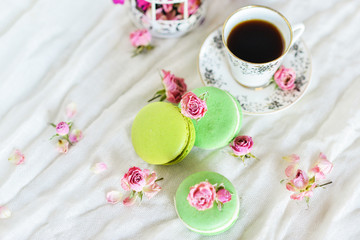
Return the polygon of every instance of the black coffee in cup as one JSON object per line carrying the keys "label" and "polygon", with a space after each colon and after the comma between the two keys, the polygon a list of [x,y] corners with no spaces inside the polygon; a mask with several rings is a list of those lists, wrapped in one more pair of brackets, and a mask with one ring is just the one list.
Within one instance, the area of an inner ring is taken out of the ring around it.
{"label": "black coffee in cup", "polygon": [[282,55],[284,50],[285,44],[284,39],[278,28],[271,23],[267,21],[255,19],[242,22],[236,25],[231,31],[227,39],[227,45],[230,51],[239,58],[246,61],[253,63],[265,63],[274,60]]}

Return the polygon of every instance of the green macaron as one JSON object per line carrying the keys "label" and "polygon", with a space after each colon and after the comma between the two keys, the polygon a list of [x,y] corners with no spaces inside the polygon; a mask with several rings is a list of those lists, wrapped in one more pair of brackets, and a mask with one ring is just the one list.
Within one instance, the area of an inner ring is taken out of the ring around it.
{"label": "green macaron", "polygon": [[238,134],[241,128],[243,115],[241,107],[238,101],[228,92],[214,87],[200,87],[191,91],[198,96],[206,92],[206,97],[207,111],[204,117],[197,121],[196,120],[192,120],[194,124],[196,135],[195,146],[206,149],[214,149],[224,147]]}
{"label": "green macaron", "polygon": [[179,108],[169,103],[159,102],[154,103],[150,103],[140,110],[133,122],[131,136],[133,145],[136,152],[143,160],[151,164],[166,165],[176,164],[185,158],[193,147],[195,139],[195,130],[192,121],[188,118],[182,115]]}
{"label": "green macaron", "polygon": [[[217,173],[204,171],[205,172],[199,172],[189,176],[179,185],[175,197],[175,206],[178,216],[186,227],[195,232],[206,235],[213,235],[221,233],[229,229],[236,221],[238,217],[240,209],[240,202],[235,188],[229,180],[223,176]],[[218,185],[222,184],[231,194],[231,200],[227,202],[223,203],[221,210],[219,210],[215,201],[214,202],[212,207],[205,210],[198,210],[189,203],[188,196],[190,192],[190,188],[204,181],[208,182],[212,185]]]}

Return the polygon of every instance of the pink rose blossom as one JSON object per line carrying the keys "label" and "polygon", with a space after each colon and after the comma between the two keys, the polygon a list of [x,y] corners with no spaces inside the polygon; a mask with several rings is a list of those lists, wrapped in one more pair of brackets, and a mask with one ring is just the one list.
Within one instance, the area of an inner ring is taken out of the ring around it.
{"label": "pink rose blossom", "polygon": [[[195,13],[196,13],[196,12],[199,7],[201,3],[201,1],[199,0],[188,0],[188,12],[189,16]],[[184,14],[184,3],[181,3],[178,9],[179,13]]]}
{"label": "pink rose blossom", "polygon": [[328,174],[332,171],[333,165],[330,161],[327,160],[326,156],[322,153],[320,153],[319,157],[315,165],[310,171],[310,173],[314,174],[317,179],[325,179],[325,176]]}
{"label": "pink rose blossom", "polygon": [[113,3],[116,4],[124,4],[125,0],[113,0]]}
{"label": "pink rose blossom", "polygon": [[14,164],[17,165],[23,164],[25,160],[25,157],[20,150],[16,149],[17,150],[14,150],[11,154],[8,159],[9,162]]}
{"label": "pink rose blossom", "polygon": [[131,206],[136,202],[137,196],[138,195],[134,195],[132,198],[128,197],[123,200],[123,204],[126,206]]}
{"label": "pink rose blossom", "polygon": [[69,119],[71,119],[77,112],[77,108],[76,104],[72,102],[73,103],[68,104],[66,107],[66,114]]}
{"label": "pink rose blossom", "polygon": [[143,10],[144,12],[149,8],[150,8],[151,5],[150,2],[149,2],[145,0],[136,0],[137,4],[137,6]]}
{"label": "pink rose blossom", "polygon": [[57,134],[59,134],[61,136],[67,135],[69,131],[69,125],[65,122],[61,122],[56,125],[56,130]]}
{"label": "pink rose blossom", "polygon": [[10,217],[11,215],[11,211],[5,206],[0,206],[0,219],[5,219]]}
{"label": "pink rose blossom", "polygon": [[253,145],[253,141],[251,137],[249,136],[237,136],[230,145],[235,155],[239,156],[244,155],[245,155],[251,152]]}
{"label": "pink rose blossom", "polygon": [[128,170],[128,171],[123,177],[121,180],[121,185],[123,189],[127,191],[132,190],[138,192],[142,191],[143,187],[146,185],[146,181],[145,179],[146,175],[144,173],[140,168],[136,167],[133,167]]}
{"label": "pink rose blossom", "polygon": [[181,112],[184,116],[197,120],[203,117],[207,111],[207,107],[206,102],[198,97],[193,93],[192,92],[188,92],[182,96],[182,98],[180,102],[181,106]]}
{"label": "pink rose blossom", "polygon": [[290,181],[293,185],[296,188],[300,190],[305,189],[309,182],[309,179],[306,173],[300,169],[298,169],[296,174],[295,178]]}
{"label": "pink rose blossom", "polygon": [[69,146],[69,142],[67,140],[63,139],[59,139],[57,144],[57,148],[58,152],[63,153],[67,153],[68,151]]}
{"label": "pink rose blossom", "polygon": [[181,100],[182,95],[187,91],[187,86],[185,83],[183,78],[176,77],[175,75],[170,73],[170,71],[168,71],[162,70],[163,78],[162,77],[162,82],[165,88],[167,100],[172,103],[179,103]]}
{"label": "pink rose blossom", "polygon": [[294,70],[290,68],[286,68],[283,66],[281,66],[276,72],[274,75],[274,79],[278,86],[283,90],[291,90],[295,88],[295,84],[296,74]]}
{"label": "pink rose blossom", "polygon": [[144,46],[148,46],[150,43],[152,38],[150,32],[146,29],[141,29],[135,31],[130,34],[130,38],[132,46],[137,47]]}
{"label": "pink rose blossom", "polygon": [[69,141],[70,139],[71,143],[75,143],[80,141],[83,137],[82,131],[77,129],[74,129],[69,135]]}
{"label": "pink rose blossom", "polygon": [[221,202],[221,203],[225,203],[230,201],[232,197],[231,193],[228,190],[224,189],[220,189],[216,194],[216,196],[217,200]]}
{"label": "pink rose blossom", "polygon": [[191,206],[195,207],[198,210],[202,211],[213,207],[213,204],[216,196],[216,192],[214,186],[210,184],[210,183],[206,181],[207,182],[201,182],[190,188],[190,191],[187,197],[187,199]]}
{"label": "pink rose blossom", "polygon": [[121,201],[122,195],[119,191],[111,191],[106,194],[106,199],[108,203],[115,204]]}
{"label": "pink rose blossom", "polygon": [[162,4],[162,8],[166,14],[167,13],[168,13],[172,11],[173,9],[173,4]]}
{"label": "pink rose blossom", "polygon": [[90,169],[93,173],[98,174],[106,170],[107,170],[107,166],[106,163],[102,162],[97,162],[99,163],[95,163]]}

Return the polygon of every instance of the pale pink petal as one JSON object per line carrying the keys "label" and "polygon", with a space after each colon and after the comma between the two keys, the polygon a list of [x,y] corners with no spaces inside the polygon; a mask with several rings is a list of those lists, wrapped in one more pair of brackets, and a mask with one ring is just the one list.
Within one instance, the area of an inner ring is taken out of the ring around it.
{"label": "pale pink petal", "polygon": [[69,142],[68,141],[63,139],[59,139],[57,144],[57,148],[58,152],[63,153],[67,153],[68,151],[69,146]]}
{"label": "pale pink petal", "polygon": [[296,193],[291,195],[290,198],[294,200],[302,200],[303,199],[305,194],[304,193],[304,192],[300,193]]}
{"label": "pale pink petal", "polygon": [[8,159],[9,162],[14,164],[17,165],[23,164],[25,160],[25,157],[20,150],[16,149],[17,150],[14,150],[11,154]]}
{"label": "pale pink petal", "polygon": [[146,179],[146,185],[150,185],[154,184],[157,178],[157,174],[154,172],[152,172]]}
{"label": "pale pink petal", "polygon": [[287,190],[294,192],[295,192],[295,190],[293,186],[289,183],[287,183],[286,186]]}
{"label": "pale pink petal", "polygon": [[130,191],[131,189],[130,184],[127,178],[125,177],[124,176],[121,180],[121,187],[126,191]]}
{"label": "pale pink petal", "polygon": [[126,206],[131,206],[136,202],[137,196],[138,195],[134,195],[132,198],[128,197],[123,200],[123,204]]}
{"label": "pale pink petal", "polygon": [[103,162],[98,162],[100,163],[95,163],[90,169],[93,173],[98,174],[106,170],[107,170],[107,165]]}
{"label": "pale pink petal", "polygon": [[292,164],[290,165],[285,169],[285,173],[287,177],[291,177],[296,173],[298,165],[296,164]]}
{"label": "pale pink petal", "polygon": [[83,137],[83,135],[82,131],[78,129],[74,129],[69,135],[69,140],[73,143],[79,142]]}
{"label": "pale pink petal", "polygon": [[313,193],[313,191],[306,191],[304,194],[305,197],[312,197]]}
{"label": "pale pink petal", "polygon": [[0,206],[0,219],[5,219],[10,217],[11,216],[11,212],[8,208],[4,206]]}
{"label": "pale pink petal", "polygon": [[66,114],[69,119],[71,119],[77,112],[77,105],[73,102],[69,104],[66,107]]}
{"label": "pale pink petal", "polygon": [[333,168],[333,164],[329,161],[328,161],[326,156],[322,153],[320,153],[318,162],[318,166],[320,167],[322,173],[326,174],[325,175],[329,174],[332,170]]}
{"label": "pale pink petal", "polygon": [[161,188],[158,184],[154,183],[155,184],[145,186],[143,189],[143,191],[145,195],[148,199],[150,199],[156,195],[161,189]]}
{"label": "pale pink petal", "polygon": [[111,191],[106,194],[106,199],[108,203],[115,204],[121,201],[122,195],[119,191]]}
{"label": "pale pink petal", "polygon": [[283,159],[285,160],[292,163],[298,163],[300,159],[300,158],[299,156],[295,154],[290,154],[292,155],[284,156]]}

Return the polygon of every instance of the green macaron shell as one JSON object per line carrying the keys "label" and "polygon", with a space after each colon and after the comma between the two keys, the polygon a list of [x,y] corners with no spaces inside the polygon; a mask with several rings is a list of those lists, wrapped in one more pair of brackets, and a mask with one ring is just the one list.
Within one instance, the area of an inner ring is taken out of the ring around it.
{"label": "green macaron shell", "polygon": [[206,103],[208,109],[204,117],[197,121],[193,120],[196,134],[195,146],[206,149],[214,149],[223,147],[229,143],[239,132],[242,125],[242,110],[239,102],[229,93],[216,87],[203,87],[192,90],[192,92],[198,96],[199,96],[207,91],[207,98]]}
{"label": "green macaron shell", "polygon": [[[227,230],[236,222],[239,214],[240,205],[238,196],[235,188],[230,181],[223,176],[217,173],[204,171],[205,172],[199,172],[189,176],[180,184],[177,190],[175,198],[175,206],[178,216],[189,229],[195,232],[206,235],[211,235],[218,234]],[[187,199],[191,187],[203,181],[207,181],[214,185],[223,183],[225,187],[232,195],[232,199],[228,202],[224,203],[222,210],[219,211],[215,202],[212,208],[201,211],[190,205]]]}
{"label": "green macaron shell", "polygon": [[133,122],[131,136],[133,145],[136,152],[143,160],[151,164],[174,164],[182,160],[186,156],[193,146],[194,140],[194,133],[192,122],[181,114],[179,108],[169,103],[159,102],[154,103],[150,103],[140,110]]}

